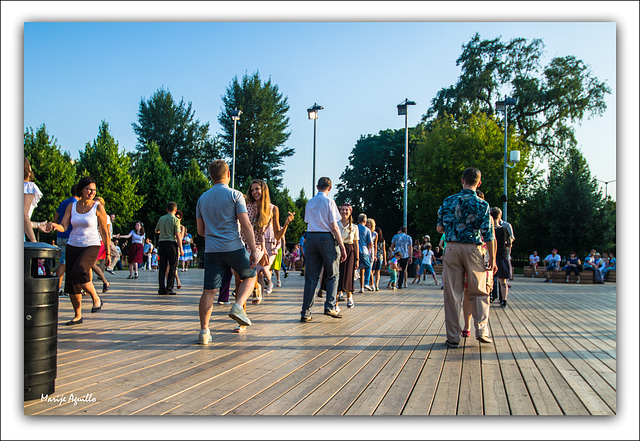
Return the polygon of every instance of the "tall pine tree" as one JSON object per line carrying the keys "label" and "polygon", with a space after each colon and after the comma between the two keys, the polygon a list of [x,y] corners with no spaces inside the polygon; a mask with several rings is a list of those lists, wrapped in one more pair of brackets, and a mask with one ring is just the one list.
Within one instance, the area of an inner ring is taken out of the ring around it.
{"label": "tall pine tree", "polygon": [[[281,187],[284,170],[280,168],[285,158],[293,155],[294,150],[284,146],[291,133],[286,131],[290,121],[286,114],[290,108],[287,99],[271,81],[262,82],[258,72],[250,76],[245,74],[241,81],[236,76],[229,85],[225,94],[222,98],[224,107],[218,119],[223,131],[221,135],[223,153],[229,158],[233,158],[233,146],[234,124],[231,115],[236,108],[242,112],[236,128],[236,159],[235,180],[236,188],[240,189],[238,185],[244,183],[249,176],[269,181],[277,188]],[[230,166],[234,166],[231,161]]]}
{"label": "tall pine tree", "polygon": [[105,201],[105,208],[107,213],[116,213],[115,227],[123,227],[134,220],[135,213],[142,207],[143,195],[136,194],[138,180],[132,176],[130,172],[131,164],[129,156],[123,151],[119,152],[119,144],[110,133],[108,123],[103,120],[100,125],[97,136],[92,142],[85,145],[85,150],[80,152],[80,157],[77,165],[77,169],[80,176],[91,176],[97,181],[97,195],[102,197]]}
{"label": "tall pine tree", "polygon": [[137,149],[139,154],[145,156],[148,152],[148,145],[152,142],[156,143],[161,157],[176,176],[184,172],[188,167],[191,159],[195,159],[202,167],[206,167],[218,149],[216,140],[211,138],[209,134],[209,122],[202,124],[196,118],[191,102],[185,103],[183,98],[177,104],[169,91],[162,88],[154,93],[149,100],[141,99],[138,114],[138,123],[132,123],[133,129],[138,138]]}

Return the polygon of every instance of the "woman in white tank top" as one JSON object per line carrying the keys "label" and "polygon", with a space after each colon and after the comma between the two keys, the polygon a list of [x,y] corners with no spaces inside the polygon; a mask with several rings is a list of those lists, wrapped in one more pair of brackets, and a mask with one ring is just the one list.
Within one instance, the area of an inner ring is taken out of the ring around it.
{"label": "woman in white tank top", "polygon": [[[101,235],[108,244],[110,240],[106,211],[102,205],[94,200],[96,193],[96,184],[94,179],[90,177],[85,177],[77,184],[77,195],[81,199],[68,205],[61,223],[47,223],[47,231],[54,229],[63,233],[70,225],[74,226],[67,244],[66,257],[67,273],[64,291],[68,293],[76,316],[65,325],[72,325],[81,324],[83,320],[81,307],[82,291],[90,295],[93,301],[92,313],[102,310],[103,301],[97,294],[92,282],[92,275],[91,268],[95,263],[100,247]],[[108,266],[111,261],[111,255],[107,254],[106,258]]]}

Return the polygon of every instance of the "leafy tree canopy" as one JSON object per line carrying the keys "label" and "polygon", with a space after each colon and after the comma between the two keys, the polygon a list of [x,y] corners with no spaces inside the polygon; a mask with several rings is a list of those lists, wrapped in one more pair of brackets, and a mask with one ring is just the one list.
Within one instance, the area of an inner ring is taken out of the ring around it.
{"label": "leafy tree canopy", "polygon": [[[404,179],[404,154],[405,134],[404,130],[384,130],[375,135],[363,136],[358,140],[349,157],[349,164],[340,177],[340,181],[337,185],[338,192],[335,199],[338,205],[347,202],[353,206],[353,215],[356,220],[359,213],[364,213],[373,218],[386,236],[393,230],[394,234],[402,225],[403,217],[403,191],[402,186]],[[411,138],[409,148],[411,157],[415,142]]]}
{"label": "leafy tree canopy", "polygon": [[217,156],[217,142],[209,136],[209,123],[201,124],[199,120],[195,119],[195,112],[192,108],[192,102],[185,103],[183,98],[177,104],[168,90],[161,88],[154,93],[151,98],[147,100],[141,99],[138,114],[138,123],[132,123],[133,129],[138,138],[137,150],[142,155],[148,154],[148,145],[152,142],[156,142],[161,157],[174,173],[179,174],[187,169],[191,159],[195,159],[201,167],[206,168],[211,158]]}
{"label": "leafy tree canopy", "polygon": [[557,160],[553,161],[548,180],[538,187],[527,204],[527,210],[521,214],[517,232],[518,239],[514,244],[514,252],[528,254],[535,250],[544,257],[556,246],[563,258],[574,249],[582,259],[592,247],[602,252],[611,250],[615,243],[615,202],[605,199],[598,188],[596,179],[592,177],[586,160],[578,149],[572,147],[568,152],[567,160]]}
{"label": "leafy tree canopy", "polygon": [[192,158],[188,168],[179,178],[180,194],[180,202],[178,209],[182,211],[184,216],[182,223],[193,237],[197,237],[196,218],[195,214],[197,202],[201,195],[208,190],[211,186],[210,182],[200,169],[195,159]]}
{"label": "leafy tree canopy", "polygon": [[[480,187],[490,205],[502,207],[503,179],[504,133],[494,118],[481,113],[476,113],[465,119],[455,119],[451,116],[442,117],[431,123],[431,130],[416,131],[416,147],[410,158],[410,224],[420,231],[424,231],[434,237],[438,209],[445,198],[461,190],[461,178],[464,170],[468,167],[476,167],[482,172],[482,183]],[[509,130],[508,149],[521,150],[521,162],[514,168],[508,170],[508,199],[526,182],[530,173],[529,160],[530,156],[528,147],[522,144],[513,130]],[[513,222],[511,214],[509,220]]]}
{"label": "leafy tree canopy", "polygon": [[[138,194],[144,197],[144,202],[140,210],[138,210],[138,217],[133,222],[138,220],[143,221],[148,237],[154,237],[153,230],[160,216],[166,214],[167,203],[171,201],[176,201],[180,207],[182,202],[180,191],[180,184],[178,179],[174,177],[169,167],[164,161],[160,155],[158,145],[152,142],[147,146],[147,154],[137,160],[134,165],[133,170],[133,175],[138,181]],[[123,232],[128,233],[129,229],[125,228]]]}
{"label": "leafy tree canopy", "polygon": [[33,214],[32,219],[40,221],[46,220],[53,221],[55,213],[60,203],[71,196],[70,191],[71,187],[77,183],[77,175],[68,152],[62,153],[56,139],[48,134],[44,124],[34,132],[33,128],[26,129],[24,135],[24,154],[30,161],[35,176],[34,181],[43,194],[41,199]]}
{"label": "leafy tree canopy", "polygon": [[462,71],[457,83],[438,92],[427,112],[423,117],[423,121],[429,122],[447,114],[459,117],[478,112],[493,114],[495,102],[505,93],[516,99],[517,104],[509,108],[510,118],[514,120],[523,142],[529,144],[539,153],[546,156],[562,156],[566,150],[577,145],[573,124],[581,122],[584,118],[603,114],[606,109],[605,96],[612,91],[606,84],[594,77],[586,64],[573,56],[554,57],[547,66],[540,65],[544,47],[542,40],[535,39],[530,42],[523,38],[516,38],[504,43],[500,38],[483,41],[477,33],[463,48],[463,52],[456,62]]}
{"label": "leafy tree canopy", "polygon": [[222,96],[223,108],[218,118],[222,128],[221,145],[223,153],[229,158],[233,158],[234,122],[230,116],[236,108],[242,112],[236,127],[236,139],[235,166],[231,160],[230,165],[235,168],[235,187],[237,188],[250,176],[272,182],[275,188],[281,187],[284,170],[281,167],[285,158],[293,155],[294,149],[284,146],[290,135],[286,130],[289,124],[289,119],[286,115],[289,109],[287,98],[280,93],[277,85],[272,83],[270,79],[263,83],[258,72],[250,76],[245,74],[240,82],[237,75],[229,85],[224,96]]}
{"label": "leafy tree canopy", "polygon": [[90,143],[86,143],[84,151],[80,152],[77,170],[80,176],[91,176],[97,181],[97,195],[104,199],[107,212],[116,214],[114,228],[123,227],[133,221],[136,213],[143,205],[143,195],[136,194],[138,180],[130,174],[131,163],[130,158],[124,151],[120,152],[118,143],[110,133],[108,122],[102,121],[98,131],[98,136]]}

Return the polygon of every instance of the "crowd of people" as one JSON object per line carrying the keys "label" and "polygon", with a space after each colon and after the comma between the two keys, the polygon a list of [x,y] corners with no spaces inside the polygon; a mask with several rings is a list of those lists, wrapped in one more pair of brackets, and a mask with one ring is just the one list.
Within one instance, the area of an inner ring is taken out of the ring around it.
{"label": "crowd of people", "polygon": [[[544,282],[552,283],[556,275],[561,271],[566,272],[565,282],[569,283],[571,274],[576,274],[576,283],[580,284],[582,271],[589,271],[593,273],[593,283],[604,284],[608,272],[616,270],[616,259],[613,251],[601,253],[597,252],[595,249],[591,249],[589,254],[582,261],[577,255],[576,251],[571,251],[568,258],[563,260],[557,249],[553,248],[550,253],[542,260],[545,271],[545,278]],[[532,269],[532,277],[537,276],[540,262],[540,257],[535,250],[529,257],[529,265]]]}
{"label": "crowd of people", "polygon": [[[237,323],[235,332],[245,332],[251,321],[247,314],[246,302],[259,305],[273,289],[282,285],[280,270],[285,276],[301,262],[304,279],[300,321],[310,323],[315,299],[324,297],[323,314],[336,319],[343,318],[338,302],[345,301],[347,308],[355,307],[354,294],[357,279],[360,293],[379,291],[382,268],[389,267],[388,290],[406,289],[409,277],[413,277],[412,284],[418,284],[429,276],[443,291],[447,347],[457,348],[461,338],[470,337],[473,323],[476,338],[482,343],[491,343],[487,328],[490,302],[497,300],[506,308],[510,280],[513,276],[510,247],[515,239],[512,226],[503,220],[501,209],[489,206],[480,190],[481,172],[473,167],[465,169],[461,180],[462,190],[444,200],[438,211],[437,231],[443,235],[435,248],[428,235],[414,241],[402,226],[388,244],[376,221],[362,212],[354,223],[352,205],[344,204],[339,207],[329,195],[333,185],[327,176],[317,181],[317,193],[305,206],[306,232],[289,253],[284,236],[296,213],[289,212],[282,226],[278,207],[272,203],[266,181],[253,179],[246,195],[229,187],[230,171],[226,161],[216,160],[209,165],[209,173],[214,185],[199,197],[196,207],[197,235],[205,239],[202,259],[204,267],[203,291],[199,303],[200,331],[197,342],[207,345],[211,340],[209,324],[214,302],[231,305],[228,315]],[[53,222],[31,222],[30,217],[42,194],[33,181],[33,171],[25,156],[25,240],[35,241],[34,229],[57,232],[56,244],[61,250],[57,273],[61,295],[69,295],[75,315],[66,325],[83,324],[82,297],[88,294],[92,301],[91,313],[102,311],[104,303],[92,283],[94,273],[103,281],[103,294],[110,286],[103,272],[111,274],[124,263],[129,267],[128,279],[137,279],[142,269],[158,272],[158,295],[174,295],[181,286],[178,270],[185,272],[198,253],[193,238],[182,223],[183,214],[175,202],[168,202],[165,215],[159,218],[153,230],[159,239],[156,244],[148,237],[142,222],[137,220],[128,234],[113,234],[114,213],[107,214],[104,200],[96,196],[97,184],[93,178],[85,177],[72,187],[70,197],[61,202]],[[546,281],[551,282],[556,271],[565,270],[567,276],[585,270],[593,270],[595,280],[603,281],[608,271],[616,269],[614,253],[601,255],[594,250],[582,261],[572,252],[562,268],[562,260],[555,249],[542,261],[546,268]],[[540,259],[535,250],[530,257],[530,264],[536,276]],[[433,268],[442,264],[441,285]]]}

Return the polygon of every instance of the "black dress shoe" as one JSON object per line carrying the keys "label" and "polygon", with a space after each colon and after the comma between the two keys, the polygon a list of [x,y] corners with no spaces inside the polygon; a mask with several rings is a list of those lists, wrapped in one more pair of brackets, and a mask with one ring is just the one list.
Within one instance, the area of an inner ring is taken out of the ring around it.
{"label": "black dress shoe", "polygon": [[175,292],[171,290],[172,291],[167,291],[167,293],[165,294],[170,295],[176,295],[176,292]]}
{"label": "black dress shoe", "polygon": [[101,310],[104,303],[101,298],[101,302],[99,307],[92,307],[91,312],[93,313],[97,312]]}
{"label": "black dress shoe", "polygon": [[83,323],[83,318],[80,318],[80,319],[76,321],[72,320],[66,323],[67,326],[81,324]]}
{"label": "black dress shoe", "polygon": [[447,340],[445,343],[446,346],[450,348],[458,348],[459,346],[459,342],[454,342]]}
{"label": "black dress shoe", "polygon": [[324,314],[330,316],[334,318],[342,318],[342,315],[338,312],[335,310],[326,310],[325,309]]}

